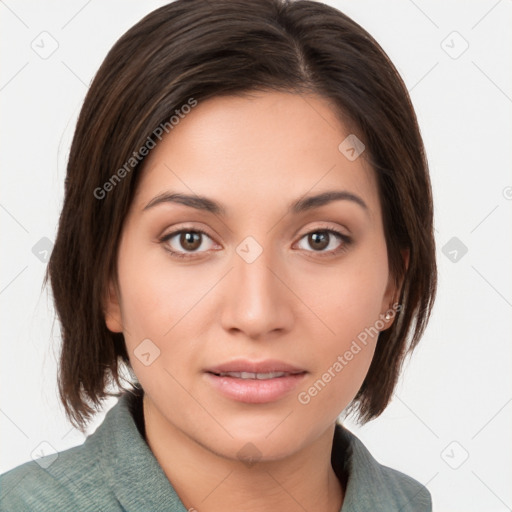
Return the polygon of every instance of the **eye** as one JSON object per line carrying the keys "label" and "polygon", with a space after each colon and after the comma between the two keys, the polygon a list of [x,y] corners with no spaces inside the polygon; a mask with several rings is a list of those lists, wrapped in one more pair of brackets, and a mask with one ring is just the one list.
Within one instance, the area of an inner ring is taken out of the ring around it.
{"label": "eye", "polygon": [[[184,258],[190,258],[194,257],[196,253],[204,253],[211,249],[214,244],[210,236],[204,231],[198,228],[183,228],[164,235],[159,241],[165,246],[165,250],[171,253],[173,257]],[[317,229],[302,236],[299,242],[299,248],[307,251],[316,253],[322,256],[334,255],[342,252],[348,248],[352,241],[350,237],[342,233],[332,229]],[[304,240],[313,249],[312,251],[304,247],[300,247],[300,243]]]}
{"label": "eye", "polygon": [[305,234],[299,241],[305,240],[308,245],[314,249],[311,251],[304,247],[298,247],[310,252],[316,252],[323,256],[326,255],[332,255],[337,254],[347,249],[351,242],[352,241],[350,237],[333,229],[318,229]]}
{"label": "eye", "polygon": [[[211,248],[213,241],[205,231],[197,228],[189,229],[189,227],[169,233],[163,236],[159,241],[165,245],[165,249],[174,256],[181,258],[186,258],[194,256],[195,253],[202,253]],[[210,244],[207,243],[205,248],[205,237],[209,240]]]}

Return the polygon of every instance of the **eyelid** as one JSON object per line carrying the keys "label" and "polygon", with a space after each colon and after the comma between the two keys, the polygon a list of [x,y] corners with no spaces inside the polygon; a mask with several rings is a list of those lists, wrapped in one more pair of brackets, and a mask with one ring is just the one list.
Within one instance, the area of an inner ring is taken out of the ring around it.
{"label": "eyelid", "polygon": [[173,229],[167,233],[163,234],[160,238],[166,238],[174,236],[179,233],[184,232],[197,232],[202,233],[206,235],[210,238],[213,238],[207,230],[203,228],[195,226],[187,225],[182,226],[173,227]]}
{"label": "eyelid", "polygon": [[174,257],[184,260],[196,258],[199,255],[205,255],[210,251],[193,251],[191,252],[174,250],[170,248],[168,242],[176,236],[184,232],[191,232],[200,233],[207,236],[215,246],[216,243],[211,235],[203,228],[189,226],[185,225],[176,227],[169,232],[165,233],[157,239],[159,243],[165,246],[164,249]]}
{"label": "eyelid", "polygon": [[[301,238],[308,234],[319,231],[329,231],[336,232],[343,236],[350,237],[350,230],[344,226],[340,226],[339,224],[334,225],[333,223],[323,222],[318,223],[320,224],[315,224],[312,228],[305,230],[300,237]],[[342,232],[346,230],[346,233]]]}

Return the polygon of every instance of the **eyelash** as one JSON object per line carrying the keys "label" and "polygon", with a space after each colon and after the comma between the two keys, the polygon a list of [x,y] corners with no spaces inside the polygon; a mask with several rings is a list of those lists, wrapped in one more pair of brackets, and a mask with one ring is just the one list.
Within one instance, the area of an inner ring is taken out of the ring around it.
{"label": "eyelash", "polygon": [[[312,251],[306,251],[315,253],[321,257],[333,256],[341,253],[347,250],[352,242],[352,238],[334,229],[318,228],[319,229],[312,230],[302,235],[299,241],[311,234],[316,233],[329,233],[339,238],[343,243],[340,248],[326,252]],[[208,237],[211,238],[207,232],[199,228],[182,228],[165,235],[159,239],[160,243],[164,244],[177,235],[183,233],[199,233]],[[182,259],[186,259],[194,257],[198,252],[192,252],[190,253],[174,251],[165,246],[165,250],[169,252],[174,257]]]}

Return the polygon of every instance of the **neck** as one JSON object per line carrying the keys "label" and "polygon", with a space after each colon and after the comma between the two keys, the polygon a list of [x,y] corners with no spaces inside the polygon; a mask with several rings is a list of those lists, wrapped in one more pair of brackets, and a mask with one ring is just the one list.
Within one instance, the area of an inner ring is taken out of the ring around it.
{"label": "neck", "polygon": [[287,457],[276,460],[243,461],[225,457],[198,443],[164,418],[145,396],[143,402],[145,431],[148,444],[170,482],[188,511],[215,512],[227,510],[243,510],[247,512],[291,512],[309,510],[328,512],[340,512],[344,491],[331,465],[331,452],[335,425],[333,424],[313,442]]}

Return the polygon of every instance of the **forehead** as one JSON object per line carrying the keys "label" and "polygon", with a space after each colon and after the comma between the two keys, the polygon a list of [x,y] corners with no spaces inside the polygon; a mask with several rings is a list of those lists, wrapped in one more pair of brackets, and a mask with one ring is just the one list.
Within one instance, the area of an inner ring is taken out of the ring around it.
{"label": "forehead", "polygon": [[364,197],[370,208],[378,199],[374,173],[363,157],[349,159],[344,151],[347,137],[354,137],[334,112],[326,99],[316,95],[303,95],[281,92],[257,92],[245,97],[231,96],[217,97],[201,102],[179,120],[150,153],[146,159],[134,202],[137,207],[142,207],[156,194],[170,190],[213,197],[224,203],[233,203],[245,208],[277,201],[288,204],[285,197],[296,198],[306,193],[341,188]]}

